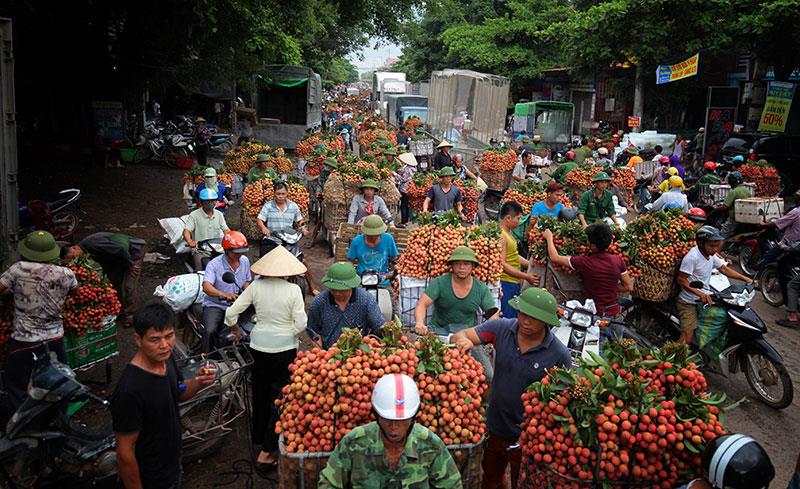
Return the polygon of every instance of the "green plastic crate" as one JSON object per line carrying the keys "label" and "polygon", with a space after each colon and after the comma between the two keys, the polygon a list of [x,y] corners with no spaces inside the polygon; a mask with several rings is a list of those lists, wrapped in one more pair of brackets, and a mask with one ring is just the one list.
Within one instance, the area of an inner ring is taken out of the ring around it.
{"label": "green plastic crate", "polygon": [[68,363],[72,369],[76,369],[112,356],[116,354],[118,350],[116,338],[117,329],[116,324],[116,318],[109,316],[104,322],[101,329],[88,332],[79,336],[74,333],[68,333],[65,337],[65,343]]}

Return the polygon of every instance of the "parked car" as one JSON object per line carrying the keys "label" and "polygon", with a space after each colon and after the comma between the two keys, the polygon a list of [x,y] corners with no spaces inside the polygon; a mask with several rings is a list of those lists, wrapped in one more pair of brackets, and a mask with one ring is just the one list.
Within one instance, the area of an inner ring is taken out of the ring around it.
{"label": "parked car", "polygon": [[764,159],[777,169],[781,177],[782,195],[789,195],[800,189],[800,135],[791,135],[776,133],[735,133],[724,144],[722,148],[722,158],[725,167],[729,168],[733,157],[740,154],[747,159],[751,159],[750,154],[755,153],[755,160]]}

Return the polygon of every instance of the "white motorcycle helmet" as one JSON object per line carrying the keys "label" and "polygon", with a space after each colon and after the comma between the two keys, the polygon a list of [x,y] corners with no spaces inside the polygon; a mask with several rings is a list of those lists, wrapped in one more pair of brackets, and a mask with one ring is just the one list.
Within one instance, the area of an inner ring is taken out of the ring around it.
{"label": "white motorcycle helmet", "polygon": [[372,394],[371,403],[378,416],[385,419],[398,421],[412,419],[417,413],[420,406],[420,397],[417,385],[409,376],[402,374],[387,374],[380,378],[376,384]]}

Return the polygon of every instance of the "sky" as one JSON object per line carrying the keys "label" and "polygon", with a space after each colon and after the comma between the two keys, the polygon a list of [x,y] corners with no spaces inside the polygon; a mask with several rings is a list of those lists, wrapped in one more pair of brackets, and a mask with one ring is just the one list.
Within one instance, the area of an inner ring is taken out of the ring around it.
{"label": "sky", "polygon": [[[370,40],[370,43],[359,53],[353,53],[348,57],[355,65],[360,73],[373,70],[382,65],[384,60],[389,57],[399,57],[401,53],[401,47],[398,45],[384,42],[378,49],[373,49],[376,40]],[[359,60],[359,54],[364,58]]]}

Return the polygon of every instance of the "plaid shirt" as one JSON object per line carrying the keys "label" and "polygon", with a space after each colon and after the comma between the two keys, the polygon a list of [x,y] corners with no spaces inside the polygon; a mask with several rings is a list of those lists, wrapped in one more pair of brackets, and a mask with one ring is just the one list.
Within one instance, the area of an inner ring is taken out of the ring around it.
{"label": "plaid shirt", "polygon": [[262,221],[270,231],[272,233],[284,231],[289,231],[293,229],[293,224],[302,220],[302,214],[298,205],[292,201],[287,199],[285,211],[281,211],[277,206],[273,199],[265,203],[258,215],[258,219]]}

